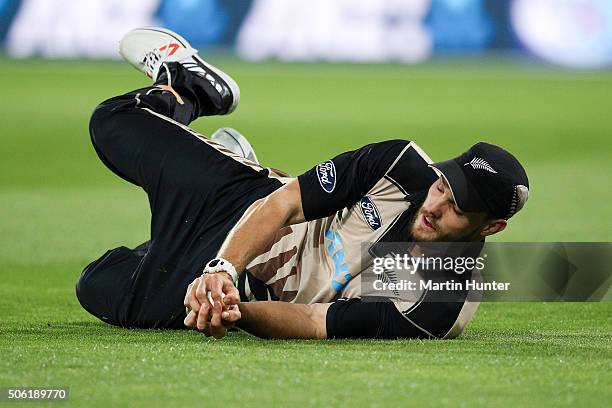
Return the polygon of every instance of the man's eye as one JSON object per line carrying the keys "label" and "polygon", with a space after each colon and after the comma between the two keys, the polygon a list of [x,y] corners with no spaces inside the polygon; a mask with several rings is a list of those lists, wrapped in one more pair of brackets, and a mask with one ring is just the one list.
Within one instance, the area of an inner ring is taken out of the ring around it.
{"label": "man's eye", "polygon": [[437,188],[439,192],[443,192],[444,190],[443,185],[442,183],[438,183],[438,184]]}
{"label": "man's eye", "polygon": [[465,214],[460,210],[457,208],[459,207],[453,206],[453,209],[455,213],[459,216],[463,216]]}

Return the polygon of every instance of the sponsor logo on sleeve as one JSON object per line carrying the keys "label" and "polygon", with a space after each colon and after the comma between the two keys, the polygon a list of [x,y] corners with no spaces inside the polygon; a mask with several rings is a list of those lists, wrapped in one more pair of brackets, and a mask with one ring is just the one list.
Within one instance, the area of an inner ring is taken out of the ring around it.
{"label": "sponsor logo on sleeve", "polygon": [[359,206],[362,214],[366,222],[373,231],[379,229],[382,225],[382,220],[379,212],[376,206],[370,198],[366,196],[362,198],[359,202]]}
{"label": "sponsor logo on sleeve", "polygon": [[335,187],[336,183],[336,171],[334,163],[330,160],[325,162],[317,165],[316,170],[317,176],[320,184],[324,191],[328,193],[332,193]]}

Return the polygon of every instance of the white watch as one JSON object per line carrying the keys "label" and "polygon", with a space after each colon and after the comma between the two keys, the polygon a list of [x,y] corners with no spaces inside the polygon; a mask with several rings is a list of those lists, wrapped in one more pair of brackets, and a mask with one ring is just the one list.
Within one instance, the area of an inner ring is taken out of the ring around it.
{"label": "white watch", "polygon": [[207,263],[203,271],[203,274],[212,274],[222,272],[227,272],[231,277],[235,285],[238,279],[238,275],[236,270],[232,263],[222,258],[215,258]]}

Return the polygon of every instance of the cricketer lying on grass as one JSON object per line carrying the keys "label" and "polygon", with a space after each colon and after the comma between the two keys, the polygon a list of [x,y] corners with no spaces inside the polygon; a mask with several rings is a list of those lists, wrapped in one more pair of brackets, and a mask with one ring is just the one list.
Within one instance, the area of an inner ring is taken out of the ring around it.
{"label": "cricketer lying on grass", "polygon": [[[365,302],[360,296],[360,276],[364,263],[360,247],[363,242],[484,241],[485,237],[502,231],[528,198],[528,178],[517,159],[501,147],[479,142],[457,158],[435,164],[413,141],[393,140],[372,144],[336,156],[295,178],[259,164],[248,140],[234,129],[221,129],[209,140],[186,126],[199,117],[232,113],[239,101],[239,86],[226,74],[205,62],[183,38],[159,27],[130,30],[119,44],[122,57],[154,80],[154,85],[106,100],[97,107],[90,120],[91,141],[102,162],[120,177],[139,186],[147,193],[152,214],[150,239],[132,250],[125,247],[114,248],[84,268],[76,287],[78,301],[89,312],[107,323],[124,327],[157,328],[191,328],[219,338],[234,326],[264,338],[396,338],[400,337],[451,338],[458,336],[473,316],[478,303],[467,301],[467,289],[453,302],[437,302],[428,295],[416,301]],[[470,280],[470,271],[461,275]]]}

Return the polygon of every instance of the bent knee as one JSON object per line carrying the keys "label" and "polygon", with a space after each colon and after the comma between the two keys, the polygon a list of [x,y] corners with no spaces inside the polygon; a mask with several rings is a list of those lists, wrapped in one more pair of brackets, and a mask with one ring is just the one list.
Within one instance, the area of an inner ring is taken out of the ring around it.
{"label": "bent knee", "polygon": [[87,266],[82,272],[76,284],[76,295],[82,307],[90,314],[109,324],[121,326],[125,325],[126,305],[129,298],[130,278],[131,273],[136,264],[130,250],[124,246],[108,251],[101,257]]}
{"label": "bent knee", "polygon": [[77,283],[75,288],[78,301],[85,310],[92,315],[107,323],[117,325],[118,321],[116,317],[115,309],[112,304],[106,300],[104,294],[87,273],[84,271]]}
{"label": "bent knee", "polygon": [[88,265],[81,274],[76,285],[76,295],[82,307],[89,313],[108,324],[129,328],[169,328],[176,329],[185,328],[182,323],[185,316],[184,308],[182,303],[185,286],[171,283],[163,284],[155,277],[154,272],[161,270],[154,265],[150,268],[142,268],[143,250],[144,246],[142,245],[133,250],[123,247],[107,251],[103,256]]}
{"label": "bent knee", "polygon": [[114,137],[114,133],[111,126],[112,118],[112,108],[108,106],[108,102],[104,102],[95,108],[90,118],[89,125],[89,130],[92,142],[96,148],[103,148],[113,141]]}

